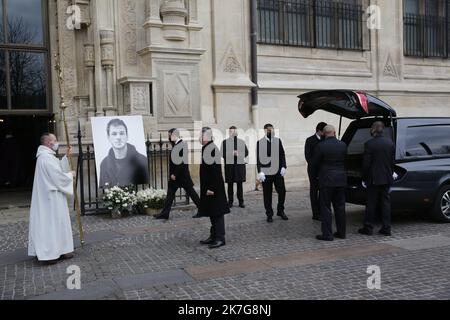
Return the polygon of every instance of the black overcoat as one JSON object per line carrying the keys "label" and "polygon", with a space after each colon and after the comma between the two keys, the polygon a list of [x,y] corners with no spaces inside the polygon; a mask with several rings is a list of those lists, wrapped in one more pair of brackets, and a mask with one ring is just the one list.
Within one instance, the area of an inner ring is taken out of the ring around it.
{"label": "black overcoat", "polygon": [[[236,137],[231,137],[228,139],[223,141],[221,153],[224,160],[225,168],[225,183],[241,183],[246,182],[246,164],[245,160],[249,154],[245,141]],[[234,156],[233,151],[238,151],[238,156]]]}
{"label": "black overcoat", "polygon": [[188,161],[189,153],[188,144],[182,140],[181,140],[172,147],[171,154],[169,164],[169,180],[171,175],[175,175],[176,179],[173,183],[179,187],[188,188],[194,186],[190,173],[189,168],[189,159]]}
{"label": "black overcoat", "polygon": [[[216,145],[212,142],[202,147],[202,163],[200,166],[200,201],[199,214],[203,217],[218,217],[230,212],[226,195],[225,190],[224,182],[222,174],[220,153]],[[213,196],[207,196],[207,190],[215,192]]]}

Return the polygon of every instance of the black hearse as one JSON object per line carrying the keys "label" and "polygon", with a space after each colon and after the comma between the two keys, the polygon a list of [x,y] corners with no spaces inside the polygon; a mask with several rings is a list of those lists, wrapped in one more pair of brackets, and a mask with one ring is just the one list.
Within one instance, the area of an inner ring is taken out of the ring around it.
{"label": "black hearse", "polygon": [[370,127],[376,121],[383,121],[386,125],[385,136],[391,137],[396,145],[396,162],[395,171],[399,176],[392,188],[392,210],[419,210],[429,213],[434,220],[441,222],[450,222],[450,118],[413,117],[409,118],[397,117],[395,110],[386,103],[375,97],[363,92],[344,90],[327,90],[310,92],[299,96],[299,111],[305,119],[318,110],[323,110],[341,116],[341,123],[343,117],[353,120],[341,138],[348,146],[347,170],[348,176],[347,202],[361,205],[365,205],[365,190],[362,184],[361,168],[365,142],[370,139]]}

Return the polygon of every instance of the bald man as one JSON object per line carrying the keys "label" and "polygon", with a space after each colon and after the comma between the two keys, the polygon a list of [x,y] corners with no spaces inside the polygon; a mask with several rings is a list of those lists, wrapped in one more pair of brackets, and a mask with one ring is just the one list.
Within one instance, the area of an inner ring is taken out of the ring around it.
{"label": "bald man", "polygon": [[[322,222],[322,234],[315,237],[319,240],[328,241],[333,241],[334,237],[342,239],[346,239],[346,232],[345,191],[347,184],[347,175],[345,165],[345,161],[347,153],[347,145],[336,138],[336,131],[333,126],[329,125],[323,129],[324,140],[316,146],[313,157],[311,170],[314,177],[318,177],[319,189],[319,202],[320,214]],[[333,235],[332,228],[332,215],[331,204],[333,204],[337,228],[337,232]]]}
{"label": "bald man", "polygon": [[[41,144],[38,149],[37,154],[37,160],[33,187],[29,226],[29,239],[28,252],[29,256],[37,257],[39,261],[45,264],[54,264],[60,259],[69,259],[73,257],[74,246],[73,242],[71,222],[68,208],[67,197],[73,195],[73,181],[74,173],[69,170],[70,166],[66,155],[61,161],[56,156],[59,146],[56,136],[47,132],[41,138]],[[72,151],[68,150],[68,154]]]}

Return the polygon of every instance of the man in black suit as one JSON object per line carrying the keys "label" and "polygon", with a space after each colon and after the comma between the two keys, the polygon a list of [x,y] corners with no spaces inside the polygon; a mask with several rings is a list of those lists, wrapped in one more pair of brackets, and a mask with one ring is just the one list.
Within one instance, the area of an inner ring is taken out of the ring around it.
{"label": "man in black suit", "polygon": [[[316,237],[318,240],[333,241],[335,237],[345,239],[346,235],[345,189],[347,185],[347,175],[345,167],[345,160],[347,153],[347,146],[344,142],[337,140],[334,126],[328,125],[323,130],[325,140],[318,144],[315,149],[312,161],[312,174],[319,179],[319,190],[320,215],[322,223],[322,234]],[[332,217],[331,204],[333,204],[335,215],[337,230],[333,237],[332,228]]]}
{"label": "man in black suit", "polygon": [[225,165],[225,181],[228,185],[228,196],[229,208],[233,207],[234,189],[234,183],[237,183],[237,196],[240,208],[245,208],[243,194],[243,184],[246,180],[246,167],[245,158],[247,158],[249,154],[247,147],[244,140],[238,138],[237,129],[234,125],[229,130],[230,137],[223,141],[221,152]]}
{"label": "man in black suit", "polygon": [[208,239],[199,242],[203,245],[208,245],[211,250],[225,245],[225,226],[224,215],[230,212],[227,201],[222,173],[221,160],[221,156],[217,147],[214,143],[211,128],[206,127],[201,130],[200,141],[202,145],[202,162],[200,166],[200,179],[201,191],[200,198],[199,215],[203,217],[209,217],[211,222],[210,235]]}
{"label": "man in black suit", "polygon": [[315,148],[319,142],[323,141],[323,130],[327,125],[326,123],[322,122],[317,125],[315,134],[307,139],[305,145],[305,158],[307,162],[308,166],[308,175],[310,183],[310,198],[313,217],[314,220],[320,221],[319,208],[319,188],[317,176],[313,176],[311,168],[312,166],[312,161],[314,153]]}
{"label": "man in black suit", "polygon": [[367,199],[365,219],[363,228],[358,232],[365,235],[373,235],[373,227],[377,205],[381,208],[382,214],[382,228],[379,233],[386,236],[391,236],[391,210],[390,189],[397,175],[394,173],[395,147],[391,139],[383,136],[385,126],[383,122],[375,122],[371,129],[372,140],[366,141],[363,164],[363,179],[364,183],[367,188]]}
{"label": "man in black suit", "polygon": [[170,179],[168,183],[168,189],[166,201],[162,210],[155,218],[156,219],[168,220],[175,196],[179,188],[183,188],[198,208],[200,203],[200,200],[198,195],[194,189],[194,184],[190,174],[188,160],[189,152],[187,143],[180,139],[180,134],[178,129],[171,129],[169,132],[169,140],[173,146],[169,162],[169,171]]}
{"label": "man in black suit", "polygon": [[258,180],[263,184],[263,190],[264,204],[268,223],[272,223],[274,212],[272,206],[272,199],[273,187],[274,185],[278,195],[277,215],[287,222],[288,218],[285,213],[285,205],[286,191],[284,178],[286,173],[287,168],[285,152],[281,139],[275,137],[275,133],[273,125],[267,124],[264,128],[266,136],[257,142],[257,160]]}

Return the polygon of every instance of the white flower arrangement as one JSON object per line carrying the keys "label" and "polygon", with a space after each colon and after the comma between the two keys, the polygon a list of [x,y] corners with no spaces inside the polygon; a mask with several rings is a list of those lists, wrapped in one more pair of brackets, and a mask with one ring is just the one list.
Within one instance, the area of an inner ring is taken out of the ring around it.
{"label": "white flower arrangement", "polygon": [[133,207],[137,204],[136,192],[127,187],[123,188],[115,186],[105,190],[105,194],[103,198],[107,207],[109,210],[120,209],[126,209],[131,212]]}
{"label": "white flower arrangement", "polygon": [[167,196],[167,192],[165,191],[166,190],[149,188],[138,192],[136,196],[136,199],[137,205],[143,208],[148,209],[146,208],[155,209],[161,209],[164,205],[165,200]]}

